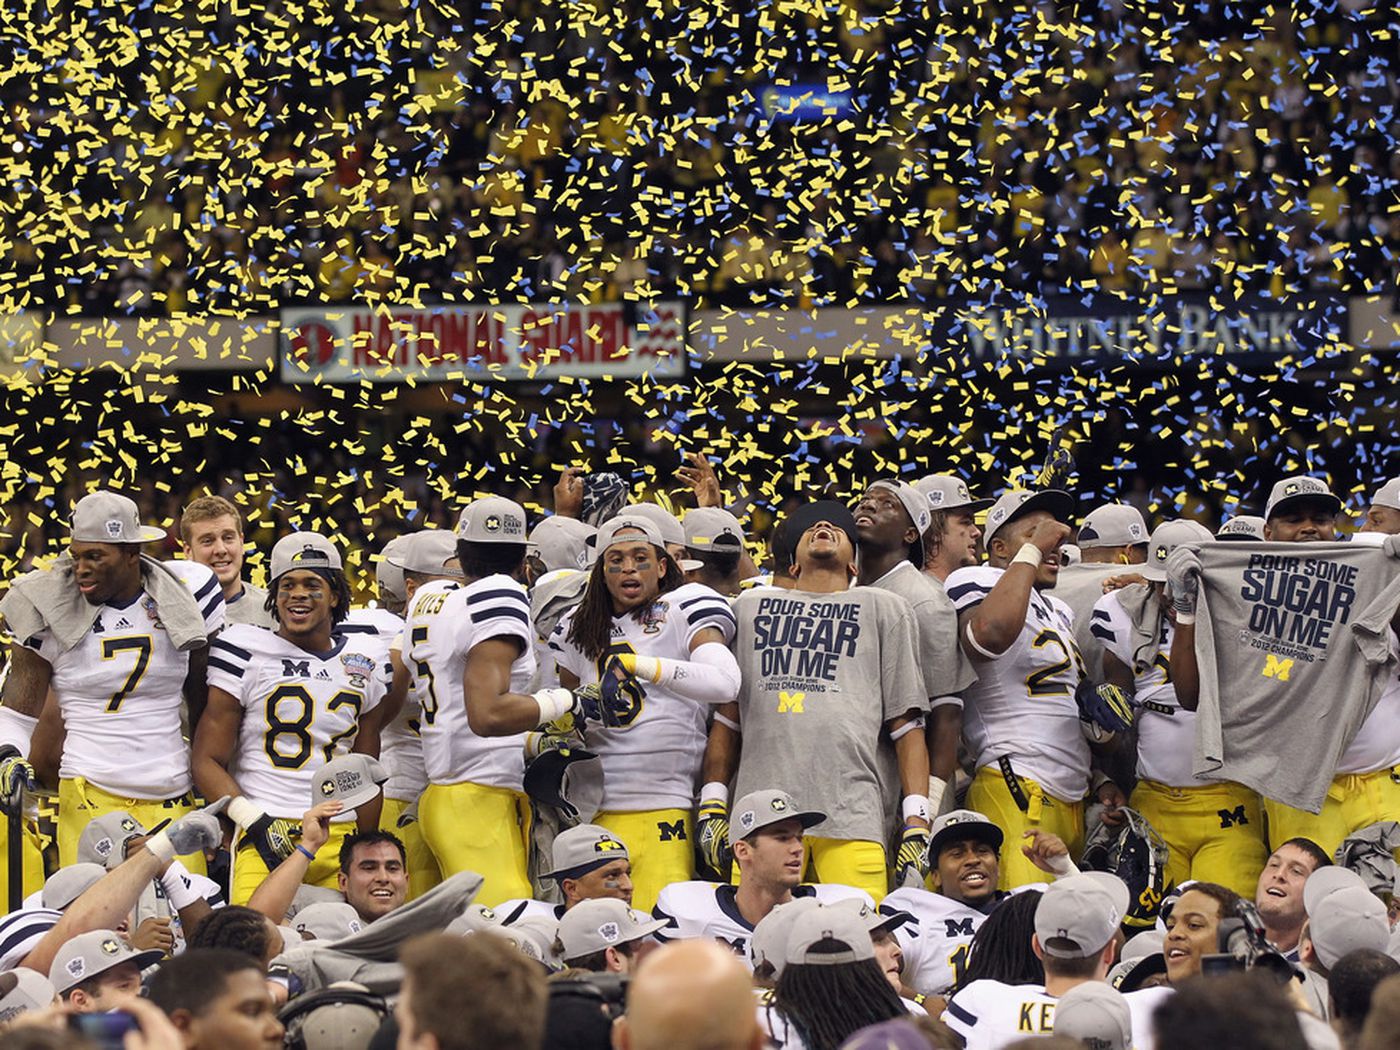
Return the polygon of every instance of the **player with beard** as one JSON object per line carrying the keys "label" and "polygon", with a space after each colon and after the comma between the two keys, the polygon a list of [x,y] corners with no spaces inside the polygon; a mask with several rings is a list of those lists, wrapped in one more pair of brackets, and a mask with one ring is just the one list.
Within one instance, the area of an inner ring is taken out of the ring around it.
{"label": "player with beard", "polygon": [[[1080,688],[1086,673],[1073,633],[1073,619],[1068,607],[1050,594],[1059,572],[1059,551],[1068,535],[1073,498],[1058,490],[1012,491],[1005,493],[988,514],[986,529],[988,565],[961,569],[947,578],[947,593],[959,610],[963,645],[978,670],[979,680],[965,691],[964,734],[977,769],[966,799],[969,808],[984,813],[1015,842],[1031,829],[1047,830],[1065,841],[1075,856],[1083,848],[1084,802],[1090,786],[1090,752],[1086,736],[1106,739],[1115,725],[1096,692]],[[999,886],[1005,890],[1039,880],[1035,867],[1026,857],[1003,858]],[[1098,788],[1099,799],[1112,808],[1124,804],[1123,793],[1108,781]]]}
{"label": "player with beard", "polygon": [[[307,883],[336,888],[339,848],[351,829],[349,814],[335,818],[326,843],[313,855],[300,844],[300,824],[317,770],[338,755],[363,750],[362,728],[372,722],[377,730],[369,738],[377,745],[379,720],[387,714],[381,702],[388,691],[390,670],[382,655],[334,629],[349,613],[350,595],[338,549],[318,533],[296,532],[280,539],[272,551],[270,607],[279,625],[276,633],[241,624],[217,638],[209,663],[210,702],[193,740],[195,781],[204,797],[234,796],[227,814],[241,829],[234,853],[229,902],[243,905],[267,876],[296,849],[308,854]],[[362,810],[360,817],[371,831],[374,819]]]}
{"label": "player with beard", "polygon": [[788,536],[797,539],[793,570],[797,583],[794,590],[760,589],[741,596],[734,605],[739,627],[735,648],[744,671],[738,704],[717,710],[703,772],[701,845],[711,869],[728,870],[719,832],[727,831],[724,786],[737,772],[736,791],[743,794],[776,786],[828,815],[820,836],[808,837],[811,879],[862,888],[877,901],[888,891],[891,866],[899,883],[922,880],[927,843],[929,764],[923,727],[929,699],[917,661],[918,637],[910,604],[898,595],[874,587],[851,588],[858,531],[853,514],[841,504],[821,501],[798,509],[787,520]]}

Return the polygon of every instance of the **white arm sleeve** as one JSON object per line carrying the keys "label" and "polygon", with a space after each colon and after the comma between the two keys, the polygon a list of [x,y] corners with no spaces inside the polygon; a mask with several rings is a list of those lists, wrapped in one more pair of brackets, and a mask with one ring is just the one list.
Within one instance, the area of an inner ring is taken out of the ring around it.
{"label": "white arm sleeve", "polygon": [[728,703],[736,699],[741,683],[741,674],[734,655],[727,646],[718,642],[707,642],[695,648],[689,661],[660,658],[637,657],[637,675],[645,681],[665,685],[674,693],[699,702],[718,705]]}

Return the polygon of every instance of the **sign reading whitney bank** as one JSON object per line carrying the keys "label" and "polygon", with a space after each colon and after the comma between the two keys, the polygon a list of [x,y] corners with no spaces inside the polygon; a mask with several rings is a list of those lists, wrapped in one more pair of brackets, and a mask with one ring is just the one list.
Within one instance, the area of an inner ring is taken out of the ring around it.
{"label": "sign reading whitney bank", "polygon": [[281,311],[281,379],[287,383],[482,380],[542,380],[565,376],[587,377],[684,376],[687,365],[684,304],[669,300],[652,304],[607,304],[588,306],[466,305],[372,309],[362,306],[291,308]]}

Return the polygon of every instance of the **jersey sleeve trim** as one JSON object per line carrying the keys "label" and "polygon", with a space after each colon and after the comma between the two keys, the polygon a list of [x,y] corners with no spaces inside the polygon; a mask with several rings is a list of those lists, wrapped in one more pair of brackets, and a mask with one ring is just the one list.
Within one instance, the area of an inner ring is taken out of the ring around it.
{"label": "jersey sleeve trim", "polygon": [[976,1025],[979,1019],[961,1006],[954,1000],[949,1000],[946,1004],[946,1012],[963,1026],[970,1029]]}

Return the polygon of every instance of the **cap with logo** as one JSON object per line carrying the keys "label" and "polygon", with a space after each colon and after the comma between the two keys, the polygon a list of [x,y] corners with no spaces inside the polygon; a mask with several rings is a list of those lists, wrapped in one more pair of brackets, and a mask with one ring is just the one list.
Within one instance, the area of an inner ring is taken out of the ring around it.
{"label": "cap with logo", "polygon": [[[650,522],[659,533],[661,546],[674,545],[684,546],[686,542],[686,531],[679,518],[662,507],[654,503],[641,502],[622,506],[612,519],[641,517]],[[610,523],[604,522],[603,527]]]}
{"label": "cap with logo", "polygon": [[597,898],[580,902],[565,912],[559,923],[557,936],[563,947],[562,958],[566,961],[576,960],[603,950],[639,940],[667,927],[668,920],[654,918],[643,912],[632,909],[623,901],[612,898]]}
{"label": "cap with logo", "polygon": [[363,930],[363,923],[354,907],[344,901],[324,901],[311,904],[297,912],[290,925],[305,938],[323,942],[339,940]]}
{"label": "cap with logo", "polygon": [[45,975],[23,966],[0,973],[0,1027],[26,1012],[51,1006],[57,993],[51,981]]}
{"label": "cap with logo", "polygon": [[381,550],[378,559],[375,563],[375,573],[376,583],[380,591],[397,602],[405,602],[407,598],[404,571],[399,561],[413,533],[397,536],[388,542]]}
{"label": "cap with logo", "polygon": [[1201,544],[1215,541],[1215,537],[1207,528],[1193,521],[1183,519],[1163,523],[1152,532],[1148,545],[1147,559],[1145,564],[1132,568],[1145,578],[1154,581],[1165,581],[1167,577],[1165,566],[1167,559],[1176,547],[1185,544]]}
{"label": "cap with logo", "polygon": [[45,881],[41,893],[41,903],[44,908],[62,911],[93,885],[107,875],[107,870],[101,863],[79,862],[59,869]]}
{"label": "cap with logo", "polygon": [[665,542],[660,530],[650,519],[639,514],[624,514],[610,519],[599,528],[596,537],[595,561],[601,559],[606,550],[610,547],[623,542],[645,542],[665,550]]}
{"label": "cap with logo", "polygon": [[994,537],[1003,527],[1028,514],[1038,510],[1046,511],[1057,521],[1068,523],[1074,511],[1074,499],[1069,493],[1059,490],[1009,490],[998,498],[987,515],[984,530],[984,543],[989,548]]}
{"label": "cap with logo", "polygon": [[552,870],[542,873],[543,877],[556,879],[577,878],[601,867],[619,860],[631,860],[626,845],[606,829],[594,824],[584,823],[560,832],[554,839],[552,847]]}
{"label": "cap with logo", "polygon": [[682,523],[684,528],[686,546],[694,550],[710,552],[738,551],[742,549],[744,541],[744,531],[741,524],[735,516],[722,508],[712,507],[699,507],[687,513]]}
{"label": "cap with logo", "polygon": [[301,569],[328,571],[342,571],[343,565],[340,553],[332,541],[324,535],[315,532],[299,531],[283,537],[273,546],[269,575],[270,585],[286,572]]}
{"label": "cap with logo", "polygon": [[1380,506],[1400,510],[1400,476],[1388,480],[1377,489],[1370,502],[1372,506]]}
{"label": "cap with logo", "polygon": [[115,810],[90,820],[80,835],[76,852],[76,861],[100,864],[111,870],[125,859],[123,847],[129,839],[147,834],[146,827],[125,811]]}
{"label": "cap with logo", "polygon": [[1072,988],[1057,1000],[1054,1015],[1054,1034],[1078,1039],[1092,1050],[1133,1050],[1132,1016],[1129,1005],[1123,994],[1105,983],[1097,981],[1087,981]]}
{"label": "cap with logo", "polygon": [[467,904],[461,914],[449,922],[445,928],[445,932],[462,936],[466,936],[481,932],[495,932],[502,927],[502,919],[492,908],[480,903]]}
{"label": "cap with logo", "polygon": [[1229,542],[1248,541],[1263,541],[1265,521],[1262,517],[1250,515],[1237,515],[1224,521],[1215,534],[1216,539]]}
{"label": "cap with logo", "polygon": [[749,943],[749,957],[751,965],[756,969],[760,964],[767,963],[772,967],[774,980],[780,975],[786,963],[785,953],[787,941],[794,922],[803,912],[823,907],[815,897],[794,897],[788,901],[777,905],[755,925]]}
{"label": "cap with logo", "polygon": [[140,971],[156,964],[164,958],[164,953],[158,950],[135,951],[113,930],[94,930],[73,937],[60,948],[50,968],[49,979],[59,995],[82,983],[125,963],[134,963]]}
{"label": "cap with logo", "polygon": [[1325,503],[1334,515],[1341,512],[1342,502],[1328,487],[1322,480],[1302,475],[1282,479],[1273,486],[1267,501],[1264,516],[1266,521],[1270,520],[1292,505],[1307,501],[1313,501]]}
{"label": "cap with logo", "polygon": [[790,795],[780,790],[760,790],[746,794],[739,799],[732,809],[728,839],[730,844],[750,836],[768,826],[790,820],[798,820],[804,830],[820,824],[827,819],[826,814],[813,811],[800,811]]}
{"label": "cap with logo", "polygon": [[805,911],[795,919],[789,931],[785,952],[785,960],[788,965],[838,965],[874,959],[874,947],[869,933],[858,917],[849,910],[824,906],[817,909]]}
{"label": "cap with logo", "polygon": [[1108,973],[1107,980],[1111,986],[1125,991],[1137,989],[1148,976],[1165,973],[1165,959],[1163,953],[1165,932],[1153,927],[1131,937],[1122,947],[1118,961]]}
{"label": "cap with logo", "polygon": [[944,846],[952,842],[970,839],[986,843],[999,851],[1003,843],[1004,837],[1002,830],[986,816],[980,812],[963,809],[951,811],[937,818],[932,824],[929,848],[929,857],[935,866]]}
{"label": "cap with logo", "polygon": [[527,541],[526,512],[518,503],[500,496],[488,496],[470,502],[461,512],[455,532],[456,538],[469,542],[517,544],[524,545]]}
{"label": "cap with logo", "polygon": [[579,520],[556,515],[540,521],[529,534],[527,548],[529,554],[540,558],[548,571],[563,569],[579,569],[589,564],[588,541],[596,535],[597,529]]}
{"label": "cap with logo", "polygon": [[[446,566],[448,561],[456,558],[456,536],[453,532],[442,529],[426,529],[398,538],[392,553],[393,561],[401,570],[417,574],[462,577],[461,568]],[[385,554],[389,557],[389,546]]]}
{"label": "cap with logo", "polygon": [[1121,926],[1130,902],[1129,890],[1123,880],[1104,872],[1083,872],[1054,881],[1038,901],[1034,919],[1035,932],[1044,953],[1057,958],[1086,958],[1104,949]]}
{"label": "cap with logo", "polygon": [[892,931],[912,921],[914,917],[911,913],[897,910],[882,912],[874,908],[861,897],[850,897],[825,904],[827,907],[845,910],[855,915],[869,934],[879,931]]}
{"label": "cap with logo", "polygon": [[893,492],[908,515],[917,535],[911,551],[911,557],[922,566],[924,555],[924,547],[923,538],[932,521],[931,512],[927,497],[908,483],[901,481],[880,480],[870,484],[869,489],[880,489]]}
{"label": "cap with logo", "polygon": [[343,803],[346,811],[352,810],[372,800],[379,794],[380,786],[389,779],[389,771],[377,760],[366,754],[352,753],[339,756],[325,763],[318,771],[313,782],[312,805],[336,801]]}
{"label": "cap with logo", "polygon": [[1148,530],[1141,513],[1137,508],[1123,504],[1106,504],[1094,509],[1085,516],[1078,532],[1076,543],[1082,549],[1128,546],[1148,543]]}
{"label": "cap with logo", "polygon": [[930,511],[947,511],[964,509],[974,513],[992,506],[995,501],[991,499],[973,499],[964,481],[956,476],[935,474],[924,477],[912,483],[914,488],[927,498]]}
{"label": "cap with logo", "polygon": [[167,538],[165,530],[152,526],[140,525],[138,506],[130,498],[110,491],[98,490],[78,500],[73,509],[71,523],[71,538],[77,541],[116,544],[145,544]]}

